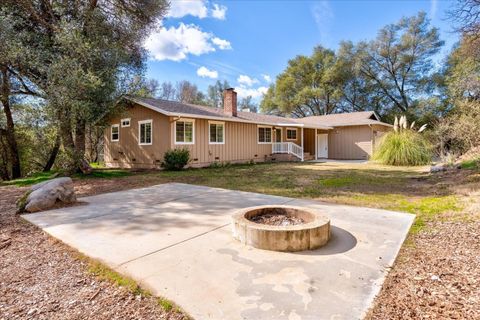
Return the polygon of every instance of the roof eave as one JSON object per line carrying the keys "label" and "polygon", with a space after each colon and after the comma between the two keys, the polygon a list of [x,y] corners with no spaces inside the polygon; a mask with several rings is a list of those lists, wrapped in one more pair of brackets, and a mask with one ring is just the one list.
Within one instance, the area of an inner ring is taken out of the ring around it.
{"label": "roof eave", "polygon": [[379,121],[376,121],[372,123],[358,123],[340,124],[332,125],[332,127],[339,127],[354,126],[371,125],[381,125],[389,127],[393,127],[393,125]]}
{"label": "roof eave", "polygon": [[130,97],[124,97],[127,99],[140,105],[169,117],[177,117],[190,118],[201,119],[214,120],[236,122],[247,123],[263,125],[276,126],[283,126],[281,125],[290,126],[294,126],[299,124],[293,123],[287,124],[283,124],[272,122],[253,121],[235,117],[229,118],[214,116],[208,116],[200,115],[185,113],[176,113],[178,112],[173,113],[151,105],[140,100]]}

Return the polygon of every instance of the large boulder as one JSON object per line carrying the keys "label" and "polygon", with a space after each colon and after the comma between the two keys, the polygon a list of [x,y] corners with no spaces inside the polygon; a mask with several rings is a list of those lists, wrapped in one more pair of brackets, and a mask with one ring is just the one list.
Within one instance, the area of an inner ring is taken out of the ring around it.
{"label": "large boulder", "polygon": [[63,177],[61,178],[57,178],[39,183],[32,186],[28,192],[17,202],[19,212],[35,212],[49,209],[53,207],[57,202],[72,203],[76,201],[76,196],[74,190],[72,178],[67,177]]}

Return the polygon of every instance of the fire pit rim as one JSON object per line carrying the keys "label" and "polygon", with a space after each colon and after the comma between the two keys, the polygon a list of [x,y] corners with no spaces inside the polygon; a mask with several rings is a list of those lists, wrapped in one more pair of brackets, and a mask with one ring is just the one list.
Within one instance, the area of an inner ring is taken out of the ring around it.
{"label": "fire pit rim", "polygon": [[[245,244],[256,248],[275,251],[292,252],[316,249],[326,244],[331,237],[330,219],[324,216],[321,211],[316,209],[296,206],[282,205],[262,205],[239,209],[236,213],[232,215],[232,229],[234,238]],[[303,211],[313,216],[313,221],[302,224],[283,226],[264,224],[251,221],[244,216],[252,210],[268,209],[269,208],[278,208],[293,209]]]}
{"label": "fire pit rim", "polygon": [[[249,226],[250,228],[275,231],[276,230],[282,231],[293,230],[291,231],[298,230],[313,229],[318,227],[319,224],[324,224],[329,222],[329,219],[321,214],[319,210],[308,208],[296,206],[282,205],[262,205],[258,206],[254,206],[241,209],[236,212],[233,216],[233,220],[238,222]],[[244,216],[249,212],[254,210],[267,209],[269,208],[277,208],[292,209],[305,212],[313,216],[313,220],[309,222],[293,225],[283,226],[279,226],[259,223],[252,221]]]}

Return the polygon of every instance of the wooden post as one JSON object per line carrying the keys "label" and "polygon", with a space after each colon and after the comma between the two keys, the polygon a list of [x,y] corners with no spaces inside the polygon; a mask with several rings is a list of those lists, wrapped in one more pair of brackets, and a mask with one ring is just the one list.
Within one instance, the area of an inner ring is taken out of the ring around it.
{"label": "wooden post", "polygon": [[315,129],[315,160],[318,160],[318,149],[317,151],[318,145],[318,129]]}
{"label": "wooden post", "polygon": [[302,161],[304,161],[304,129],[305,128],[301,127],[301,139],[302,155]]}

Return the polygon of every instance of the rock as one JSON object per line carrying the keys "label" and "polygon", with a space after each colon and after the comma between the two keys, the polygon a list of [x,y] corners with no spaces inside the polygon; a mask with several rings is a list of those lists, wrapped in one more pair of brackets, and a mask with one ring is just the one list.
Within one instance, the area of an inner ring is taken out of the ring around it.
{"label": "rock", "polygon": [[438,172],[446,171],[447,170],[446,166],[442,164],[438,164],[438,165],[431,166],[430,171],[431,173]]}
{"label": "rock", "polygon": [[432,281],[440,281],[440,277],[436,275],[432,275],[431,278]]}
{"label": "rock", "polygon": [[72,203],[76,201],[76,198],[73,186],[73,182],[71,178],[67,177],[60,178],[57,178],[39,183],[32,186],[28,192],[16,203],[20,212],[35,212],[49,209],[53,207],[56,203],[58,201],[65,203]]}

